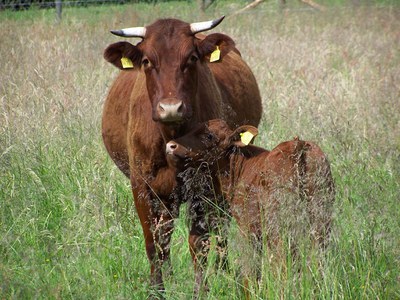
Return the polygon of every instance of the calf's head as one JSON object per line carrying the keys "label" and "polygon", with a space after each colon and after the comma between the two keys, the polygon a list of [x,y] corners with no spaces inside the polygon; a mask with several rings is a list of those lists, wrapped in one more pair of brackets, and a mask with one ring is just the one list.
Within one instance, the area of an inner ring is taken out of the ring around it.
{"label": "calf's head", "polygon": [[195,129],[183,136],[171,141],[166,144],[166,152],[169,163],[181,169],[187,166],[194,167],[206,161],[210,166],[221,159],[228,158],[228,154],[236,148],[244,147],[248,145],[258,133],[258,129],[250,125],[243,125],[232,131],[224,120],[216,119],[198,125]]}
{"label": "calf's head", "polygon": [[115,35],[126,37],[139,37],[143,40],[135,45],[125,41],[118,42],[107,47],[104,53],[104,58],[118,68],[128,70],[140,70],[144,72],[146,79],[147,92],[152,106],[152,120],[175,126],[189,120],[193,114],[193,103],[198,88],[199,74],[199,68],[204,67],[210,54],[219,47],[220,53],[220,59],[234,48],[234,41],[229,37],[219,33],[214,33],[200,39],[195,37],[196,33],[212,29],[222,21],[223,17],[215,20],[190,24],[176,19],[161,19],[146,27],[137,27],[111,31]]}

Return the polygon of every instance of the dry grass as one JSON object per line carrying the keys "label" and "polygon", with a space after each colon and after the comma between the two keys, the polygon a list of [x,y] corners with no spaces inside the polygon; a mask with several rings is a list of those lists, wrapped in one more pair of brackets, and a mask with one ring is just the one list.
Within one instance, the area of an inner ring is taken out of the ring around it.
{"label": "dry grass", "polygon": [[[155,6],[139,5],[65,10],[63,24],[54,25],[52,12],[24,12],[13,18],[1,11],[0,64],[0,292],[1,298],[132,298],[140,299],[146,296],[148,268],[141,231],[132,206],[128,183],[108,159],[101,142],[100,123],[102,105],[111,81],[118,72],[103,60],[102,53],[107,44],[118,40],[108,33],[108,29],[148,23],[156,17],[171,16],[197,21],[200,17],[190,4],[164,3]],[[262,298],[399,298],[399,208],[400,174],[400,8],[366,6],[354,9],[333,8],[324,13],[308,11],[290,11],[285,15],[270,11],[258,10],[224,21],[218,29],[231,35],[256,74],[264,101],[264,117],[258,143],[269,148],[296,135],[317,142],[330,156],[337,187],[337,198],[333,241],[321,273],[318,261],[304,262],[304,276],[300,277],[288,267],[274,273],[268,271],[268,255],[263,262],[264,274],[262,287],[251,286],[255,299]],[[172,244],[174,276],[167,280],[168,298],[185,299],[189,297],[193,276],[186,241],[187,235],[184,223],[179,220]],[[218,274],[210,267],[210,299],[240,299],[239,284],[233,272]],[[233,3],[219,6],[203,18],[214,17],[236,9]],[[230,258],[233,267],[238,256],[233,243]]]}

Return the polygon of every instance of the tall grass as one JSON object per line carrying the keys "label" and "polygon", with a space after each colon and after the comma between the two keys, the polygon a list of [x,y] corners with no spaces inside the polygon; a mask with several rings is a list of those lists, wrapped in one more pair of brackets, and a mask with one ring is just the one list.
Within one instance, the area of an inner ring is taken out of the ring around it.
{"label": "tall grass", "polygon": [[[153,5],[146,4],[64,9],[63,23],[56,25],[51,11],[31,11],[11,15],[1,11],[0,63],[0,296],[5,299],[100,299],[144,299],[147,295],[149,270],[140,226],[133,207],[129,184],[109,159],[102,145],[100,125],[102,105],[109,87],[118,72],[103,60],[102,51],[109,43],[119,40],[108,33],[109,29],[149,23],[157,17],[173,16],[190,21],[214,17],[237,9],[242,4],[224,3],[200,17],[194,4],[172,3]],[[275,10],[255,10],[224,21],[217,29],[232,36],[257,77],[264,101],[264,115],[258,143],[269,148],[296,135],[317,142],[330,157],[337,190],[334,225],[331,245],[324,255],[306,254],[298,263],[302,272],[288,260],[286,264],[271,269],[268,252],[263,259],[261,285],[251,282],[249,288],[254,299],[332,299],[399,299],[400,215],[400,87],[400,8],[396,6],[362,6],[357,8],[332,8],[323,14],[310,11],[291,11],[281,14]],[[173,275],[166,280],[167,299],[190,299],[193,273],[187,243],[187,229],[184,221],[179,219],[172,242]],[[236,249],[240,241],[234,224],[230,234],[229,271],[217,271],[213,266],[216,250],[212,248],[208,273],[210,291],[206,299],[242,299],[241,283],[236,266],[241,253]]]}

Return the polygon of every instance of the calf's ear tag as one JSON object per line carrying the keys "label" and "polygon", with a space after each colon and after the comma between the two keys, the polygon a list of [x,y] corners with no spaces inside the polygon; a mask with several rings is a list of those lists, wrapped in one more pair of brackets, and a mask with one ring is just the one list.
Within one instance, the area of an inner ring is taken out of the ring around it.
{"label": "calf's ear tag", "polygon": [[121,63],[123,68],[125,69],[134,68],[133,63],[129,58],[125,57],[121,57]]}
{"label": "calf's ear tag", "polygon": [[248,131],[240,133],[241,140],[243,144],[248,145],[250,143],[254,136],[251,132]]}
{"label": "calf's ear tag", "polygon": [[219,46],[216,46],[216,50],[214,50],[211,54],[210,58],[210,62],[215,62],[220,60],[220,56],[221,50],[220,52]]}

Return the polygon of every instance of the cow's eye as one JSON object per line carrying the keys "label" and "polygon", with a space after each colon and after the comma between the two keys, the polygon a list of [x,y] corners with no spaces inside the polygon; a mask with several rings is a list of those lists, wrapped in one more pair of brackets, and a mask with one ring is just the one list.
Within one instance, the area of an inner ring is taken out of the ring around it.
{"label": "cow's eye", "polygon": [[142,65],[145,67],[149,67],[151,65],[150,61],[146,58],[145,57],[142,61]]}
{"label": "cow's eye", "polygon": [[181,66],[182,70],[183,71],[185,72],[192,68],[196,63],[199,59],[197,55],[193,54],[189,56],[186,62],[186,63]]}
{"label": "cow's eye", "polygon": [[196,63],[198,61],[198,57],[195,55],[191,55],[190,58],[190,62],[192,63]]}
{"label": "cow's eye", "polygon": [[210,133],[206,133],[208,134],[205,134],[205,139],[208,141],[212,141],[214,139],[214,135]]}

